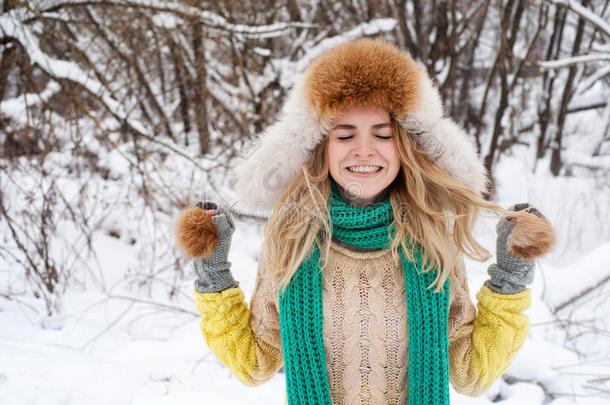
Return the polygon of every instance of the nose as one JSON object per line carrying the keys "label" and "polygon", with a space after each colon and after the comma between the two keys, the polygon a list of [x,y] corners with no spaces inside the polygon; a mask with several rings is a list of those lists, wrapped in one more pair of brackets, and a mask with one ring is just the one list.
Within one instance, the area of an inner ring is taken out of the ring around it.
{"label": "nose", "polygon": [[374,149],[369,140],[368,137],[359,137],[355,146],[353,150],[354,156],[359,157],[369,157],[374,155]]}

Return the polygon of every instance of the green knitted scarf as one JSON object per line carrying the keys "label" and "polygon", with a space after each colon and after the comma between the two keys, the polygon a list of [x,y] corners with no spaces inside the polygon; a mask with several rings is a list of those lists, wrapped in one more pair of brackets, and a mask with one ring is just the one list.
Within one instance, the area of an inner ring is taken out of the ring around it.
{"label": "green knitted scarf", "polygon": [[[279,297],[280,326],[289,405],[315,405],[332,404],[327,375],[323,336],[322,272],[320,268],[320,251],[315,243],[311,253],[296,271],[289,284]],[[447,326],[449,290],[448,281],[445,285],[445,292],[437,293],[427,288],[434,280],[434,272],[418,273],[422,263],[420,245],[414,248],[414,262],[408,261],[402,251],[401,256],[406,288],[409,335],[409,351],[408,380],[410,405],[439,404],[449,404],[448,375],[448,345]],[[372,207],[355,208],[343,201],[334,184],[329,206],[334,238],[356,247],[380,249],[390,247],[393,230],[393,214],[389,199]]]}

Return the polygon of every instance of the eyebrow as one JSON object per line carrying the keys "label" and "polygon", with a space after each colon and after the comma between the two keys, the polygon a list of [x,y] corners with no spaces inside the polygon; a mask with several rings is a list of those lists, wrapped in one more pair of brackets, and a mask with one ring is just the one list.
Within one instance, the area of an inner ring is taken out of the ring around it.
{"label": "eyebrow", "polygon": [[[356,126],[349,124],[341,124],[334,127],[333,130],[337,129],[348,130],[352,130],[356,129]],[[387,123],[383,123],[372,125],[371,128],[376,130],[388,127],[390,127],[390,122],[385,122]]]}

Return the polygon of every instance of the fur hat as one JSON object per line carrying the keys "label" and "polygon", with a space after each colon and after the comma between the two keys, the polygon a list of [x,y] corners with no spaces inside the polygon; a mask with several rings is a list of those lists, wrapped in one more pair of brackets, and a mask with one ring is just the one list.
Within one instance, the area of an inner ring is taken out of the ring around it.
{"label": "fur hat", "polygon": [[296,82],[283,107],[278,121],[257,137],[253,146],[235,168],[236,181],[235,187],[241,202],[250,208],[270,210],[275,206],[281,194],[301,169],[301,165],[308,160],[315,146],[325,138],[336,115],[345,108],[360,105],[380,106],[386,108],[415,138],[418,143],[444,171],[458,181],[480,194],[484,193],[487,182],[486,172],[473,144],[468,139],[465,133],[454,121],[444,116],[440,95],[423,67],[419,65],[406,54],[388,42],[370,39],[360,39],[342,44],[319,55]]}

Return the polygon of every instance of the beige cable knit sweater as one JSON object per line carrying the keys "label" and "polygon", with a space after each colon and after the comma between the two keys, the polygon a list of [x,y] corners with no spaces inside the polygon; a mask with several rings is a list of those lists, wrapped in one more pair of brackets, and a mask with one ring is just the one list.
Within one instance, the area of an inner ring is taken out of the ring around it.
{"label": "beige cable knit sweater", "polygon": [[[328,378],[333,404],[405,404],[408,394],[408,323],[405,288],[401,265],[393,261],[390,249],[367,252],[355,251],[333,243],[324,275],[323,293],[324,311],[323,330]],[[449,343],[450,377],[454,386],[460,391],[472,395],[477,393],[477,378],[468,368],[472,338],[473,321],[477,312],[469,296],[463,261],[461,258],[451,275],[448,331]],[[257,361],[254,371],[250,374],[256,383],[268,380],[282,364],[282,355],[277,293],[262,275],[261,268],[265,263],[261,261],[251,305],[250,323],[256,342]]]}

